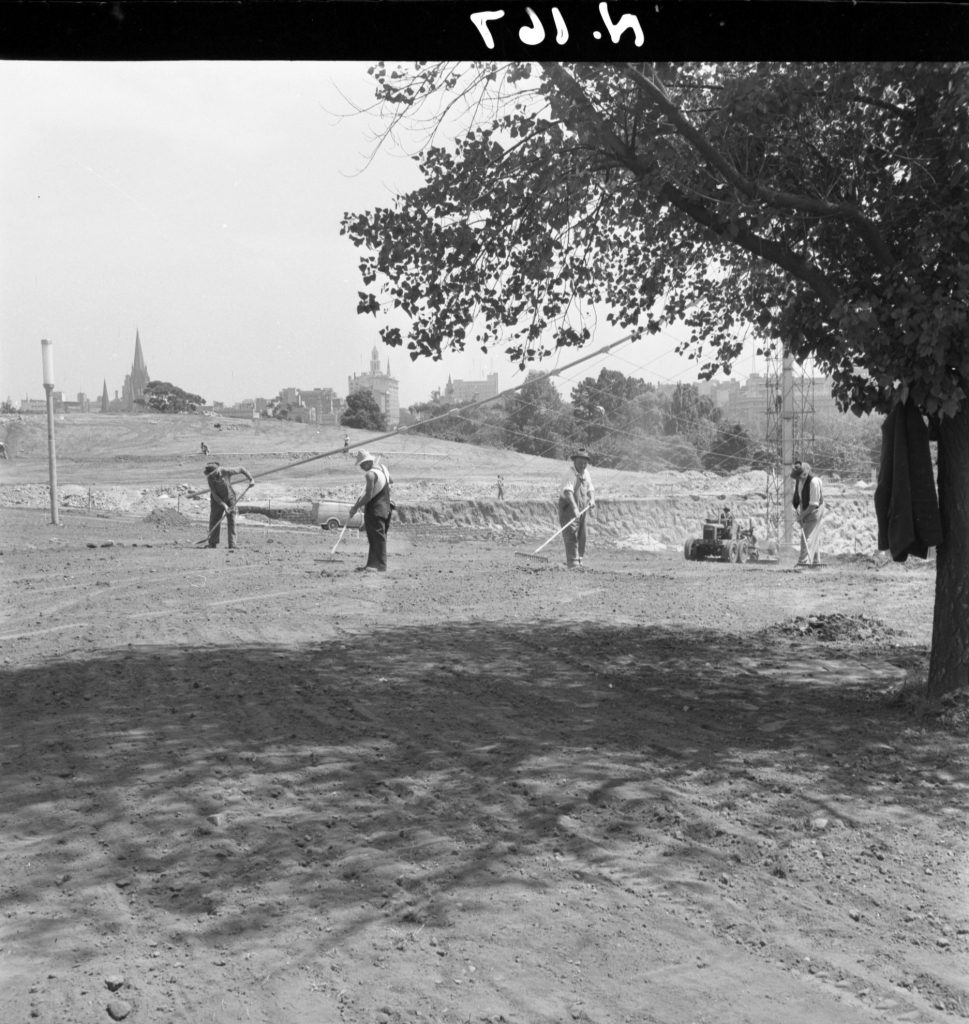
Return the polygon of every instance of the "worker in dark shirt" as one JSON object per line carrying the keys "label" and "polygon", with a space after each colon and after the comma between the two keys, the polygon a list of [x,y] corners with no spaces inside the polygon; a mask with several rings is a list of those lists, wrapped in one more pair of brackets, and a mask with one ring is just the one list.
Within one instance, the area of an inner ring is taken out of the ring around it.
{"label": "worker in dark shirt", "polygon": [[207,546],[211,548],[219,547],[221,535],[221,521],[226,518],[228,547],[231,551],[236,548],[236,508],[237,496],[232,484],[232,477],[238,475],[244,476],[250,484],[254,483],[254,478],[245,467],[227,467],[215,462],[205,465],[204,472],[210,491],[210,513]]}

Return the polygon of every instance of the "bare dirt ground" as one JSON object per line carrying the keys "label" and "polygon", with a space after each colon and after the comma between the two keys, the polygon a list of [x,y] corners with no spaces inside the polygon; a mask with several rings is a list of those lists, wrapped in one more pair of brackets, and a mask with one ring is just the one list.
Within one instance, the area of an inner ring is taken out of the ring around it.
{"label": "bare dirt ground", "polygon": [[[0,625],[3,789],[0,793],[0,1021],[342,1024],[559,1024],[721,1024],[951,1022],[969,1018],[966,808],[969,773],[964,724],[957,717],[923,716],[910,692],[925,673],[932,611],[933,566],[844,557],[813,573],[778,564],[690,563],[674,552],[646,554],[591,540],[586,572],[566,572],[554,544],[547,562],[523,557],[535,540],[485,538],[445,526],[393,527],[387,575],[357,573],[365,541],[349,532],[334,557],[332,533],[253,519],[242,524],[240,551],[199,549],[201,522],[168,509],[122,515],[66,508],[56,528],[42,507],[0,505],[0,569],[7,600]],[[0,488],[43,476],[43,458],[4,466]],[[91,463],[76,483],[98,483]]]}

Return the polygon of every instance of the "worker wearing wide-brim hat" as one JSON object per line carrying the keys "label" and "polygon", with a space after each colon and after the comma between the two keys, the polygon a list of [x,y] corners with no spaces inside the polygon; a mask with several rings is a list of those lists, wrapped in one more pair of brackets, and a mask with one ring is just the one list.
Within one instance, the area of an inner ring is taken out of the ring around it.
{"label": "worker wearing wide-brim hat", "polygon": [[237,496],[231,481],[233,475],[243,475],[252,485],[254,478],[245,467],[232,467],[224,466],[217,462],[208,462],[203,471],[209,486],[210,494],[210,513],[207,546],[211,548],[219,547],[221,535],[221,521],[226,518],[228,548],[232,550],[237,547],[236,536],[236,506]]}
{"label": "worker wearing wide-brim hat", "polygon": [[576,448],[569,454],[570,470],[560,488],[558,500],[558,515],[565,546],[567,568],[582,568],[586,547],[586,518],[595,507],[595,490],[588,467],[592,458],[586,448]]}
{"label": "worker wearing wide-brim hat", "polygon": [[368,558],[365,566],[360,567],[358,571],[374,571],[385,572],[387,568],[387,538],[393,507],[390,496],[391,476],[387,467],[381,464],[367,450],[359,450],[355,464],[365,473],[365,489],[349,511],[349,518],[362,508],[364,512],[364,525],[368,540]]}

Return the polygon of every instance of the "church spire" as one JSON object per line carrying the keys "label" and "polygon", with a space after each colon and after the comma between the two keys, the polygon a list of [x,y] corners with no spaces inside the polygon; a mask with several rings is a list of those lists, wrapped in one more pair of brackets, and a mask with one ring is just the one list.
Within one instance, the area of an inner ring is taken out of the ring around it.
{"label": "church spire", "polygon": [[139,332],[136,328],[135,352],[132,373],[132,377],[143,377],[146,381],[148,376],[145,362],[142,351]]}
{"label": "church spire", "polygon": [[106,379],[104,379],[101,400],[101,412],[106,414],[109,410],[109,398],[106,383]]}

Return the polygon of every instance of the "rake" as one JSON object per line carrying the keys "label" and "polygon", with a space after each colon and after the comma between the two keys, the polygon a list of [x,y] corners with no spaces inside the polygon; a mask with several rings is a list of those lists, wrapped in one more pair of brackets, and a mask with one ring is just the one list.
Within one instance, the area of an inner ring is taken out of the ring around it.
{"label": "rake", "polygon": [[349,517],[345,522],[335,543],[330,551],[330,555],[316,560],[318,562],[343,562],[342,555],[338,556],[336,554],[337,549],[343,538],[349,524]]}
{"label": "rake", "polygon": [[545,541],[533,552],[515,552],[518,557],[546,562],[548,561],[548,556],[539,553],[557,537],[561,535],[564,531],[576,523],[582,515],[592,507],[591,503],[586,506],[574,517],[567,523],[561,527]]}

